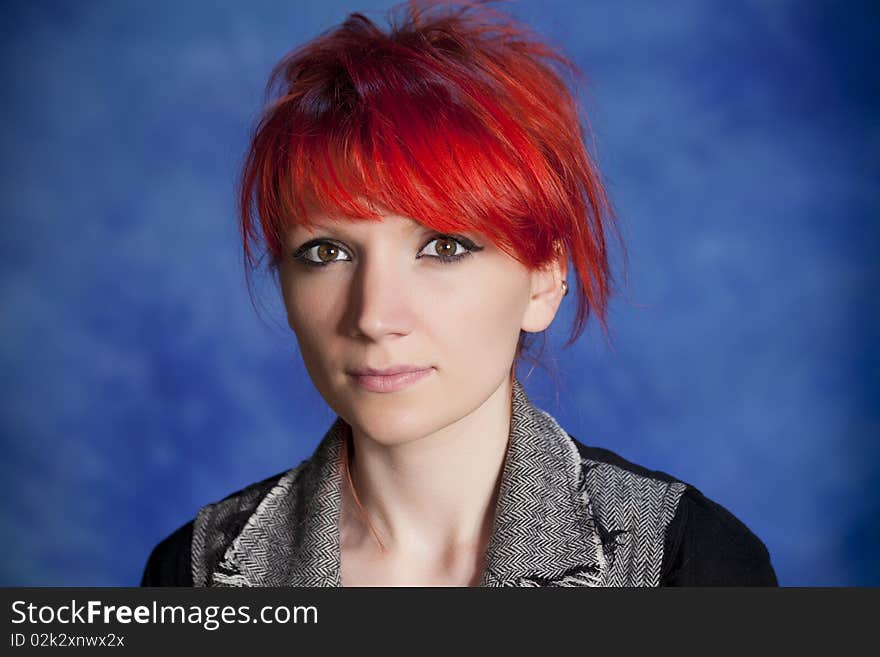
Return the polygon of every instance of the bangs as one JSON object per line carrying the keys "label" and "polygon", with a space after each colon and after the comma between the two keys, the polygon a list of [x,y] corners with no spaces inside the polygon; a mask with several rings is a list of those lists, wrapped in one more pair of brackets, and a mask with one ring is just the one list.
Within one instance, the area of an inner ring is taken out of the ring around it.
{"label": "bangs", "polygon": [[409,216],[438,230],[482,230],[505,226],[500,217],[511,216],[523,205],[520,191],[526,187],[515,172],[520,168],[496,137],[462,107],[452,104],[444,88],[428,88],[406,95],[407,89],[389,84],[362,99],[358,107],[344,117],[328,116],[313,121],[300,119],[312,134],[321,135],[291,142],[283,178],[279,179],[284,209],[298,219],[303,218],[301,201],[306,199],[323,211],[353,217],[374,217],[371,207],[378,206],[395,213]]}

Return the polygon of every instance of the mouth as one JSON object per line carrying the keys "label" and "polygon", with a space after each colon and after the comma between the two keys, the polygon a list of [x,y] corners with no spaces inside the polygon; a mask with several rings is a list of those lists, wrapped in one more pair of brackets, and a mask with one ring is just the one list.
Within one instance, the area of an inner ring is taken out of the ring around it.
{"label": "mouth", "polygon": [[429,376],[434,368],[415,369],[409,368],[401,371],[390,368],[384,371],[389,373],[375,373],[382,371],[374,370],[365,370],[360,373],[350,371],[349,375],[358,386],[370,392],[383,393],[397,392],[406,388]]}

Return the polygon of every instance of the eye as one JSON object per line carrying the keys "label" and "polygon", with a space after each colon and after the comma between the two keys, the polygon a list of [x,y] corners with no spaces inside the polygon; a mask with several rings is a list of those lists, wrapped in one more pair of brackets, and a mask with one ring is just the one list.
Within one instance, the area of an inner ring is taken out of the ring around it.
{"label": "eye", "polygon": [[472,252],[482,250],[482,248],[477,246],[465,238],[446,235],[441,235],[433,238],[424,246],[417,257],[428,257],[433,258],[445,263],[456,261],[471,254]]}
{"label": "eye", "polygon": [[[312,240],[299,248],[293,255],[294,258],[300,260],[309,265],[318,266],[323,266],[333,262],[351,260],[351,258],[343,248],[335,243],[324,240]],[[337,257],[342,253],[349,257],[341,258]]]}

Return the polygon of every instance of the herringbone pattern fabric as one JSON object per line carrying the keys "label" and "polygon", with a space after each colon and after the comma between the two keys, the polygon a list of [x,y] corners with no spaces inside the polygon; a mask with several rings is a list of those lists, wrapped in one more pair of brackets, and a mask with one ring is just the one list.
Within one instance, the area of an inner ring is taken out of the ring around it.
{"label": "herringbone pattern fabric", "polygon": [[606,463],[584,460],[582,464],[586,488],[590,490],[593,508],[607,535],[606,544],[609,566],[604,582],[605,586],[658,586],[660,581],[660,568],[662,563],[665,529],[672,520],[686,485],[678,482],[669,484],[662,481],[640,476]]}
{"label": "herringbone pattern fabric", "polygon": [[487,586],[530,586],[576,580],[582,585],[600,585],[605,564],[601,542],[594,526],[589,496],[580,487],[580,454],[567,434],[550,415],[534,407],[519,383],[515,381],[509,446],[504,466],[492,535],[487,552],[487,563],[481,584]]}
{"label": "herringbone pattern fabric", "polygon": [[[338,417],[310,459],[283,475],[258,505],[240,533],[228,548],[211,576],[209,586],[340,586],[338,527],[342,473],[340,466],[340,448],[348,426]],[[203,511],[197,516],[196,527],[198,531],[202,520],[206,523],[219,516],[218,511]],[[232,501],[224,501],[219,505],[229,505]]]}
{"label": "herringbone pattern fabric", "polygon": [[212,573],[218,565],[218,560],[223,557],[227,547],[234,541],[250,517],[259,502],[277,481],[278,477],[253,485],[242,491],[227,498],[221,502],[204,507],[199,513],[194,526],[192,552],[203,557],[192,559],[193,582],[196,587],[208,585]]}
{"label": "herringbone pattern fabric", "polygon": [[[670,484],[607,464],[582,458],[575,442],[550,415],[533,406],[520,383],[514,380],[511,431],[481,586],[656,586],[659,582],[665,530],[674,515],[685,484]],[[338,417],[310,459],[280,476],[258,483],[217,503],[204,507],[196,517],[193,539],[193,579],[196,586],[340,586],[339,514],[342,478],[341,445],[350,427]]]}

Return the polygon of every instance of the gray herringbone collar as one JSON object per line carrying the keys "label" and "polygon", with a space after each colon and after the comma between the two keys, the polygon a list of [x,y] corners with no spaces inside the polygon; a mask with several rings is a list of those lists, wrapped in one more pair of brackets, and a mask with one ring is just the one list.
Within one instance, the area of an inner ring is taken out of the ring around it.
{"label": "gray herringbone collar", "polygon": [[599,535],[594,526],[592,511],[582,475],[580,455],[573,441],[552,417],[534,406],[519,382],[514,380],[511,430],[496,510],[496,518],[487,552],[487,564],[481,585],[544,585],[556,582],[598,584],[601,580],[604,558]]}
{"label": "gray herringbone collar", "polygon": [[[481,580],[481,586],[574,584],[597,586],[602,580],[606,566],[581,470],[581,460],[574,442],[550,415],[533,406],[521,384],[514,379],[510,440],[504,466],[492,534],[488,545],[486,567]],[[263,499],[210,577],[214,585],[275,586],[340,586],[339,514],[342,478],[340,449],[349,427],[340,417],[336,419],[309,460],[285,474]]]}

